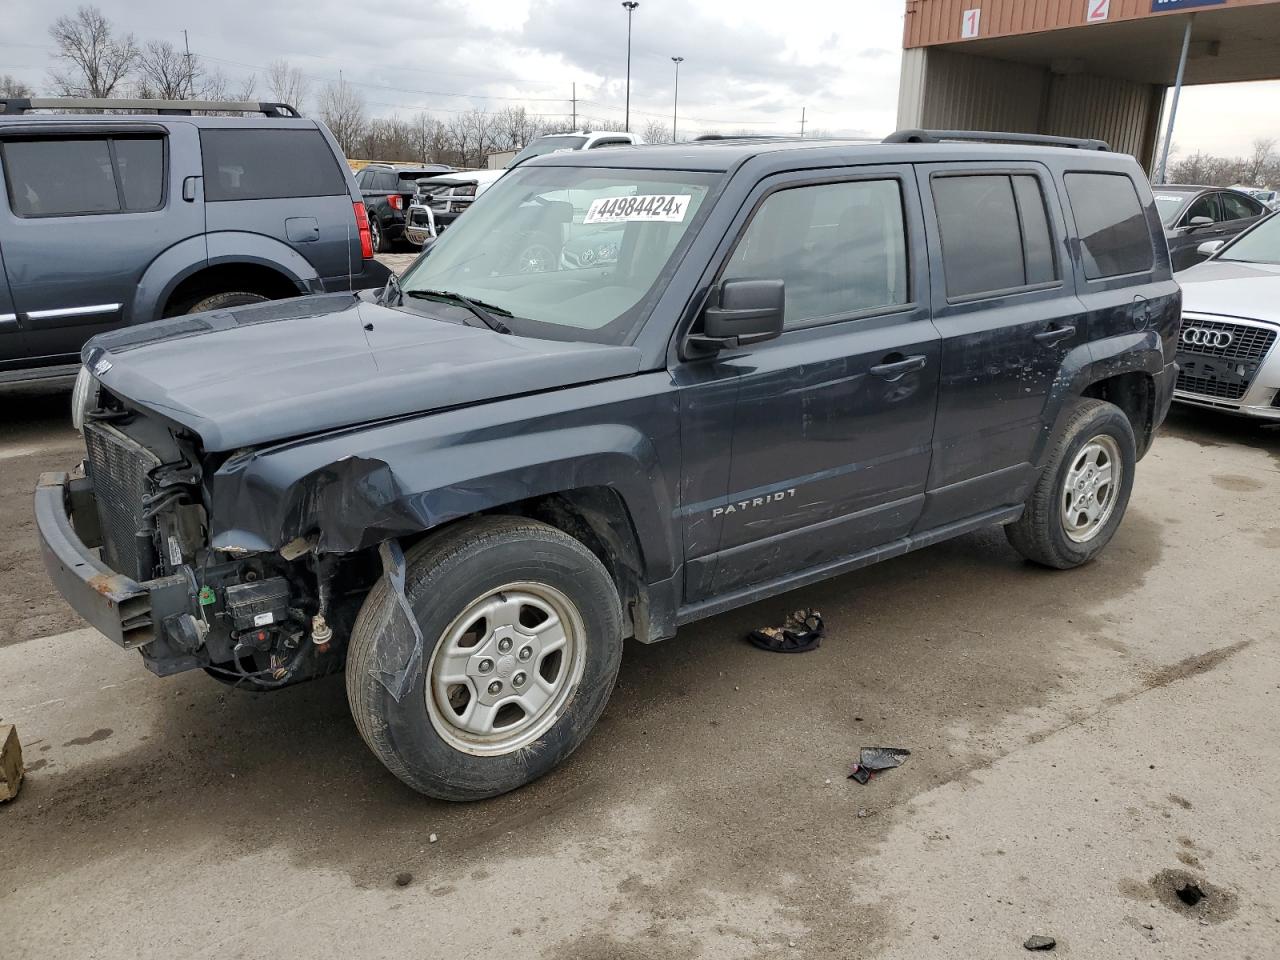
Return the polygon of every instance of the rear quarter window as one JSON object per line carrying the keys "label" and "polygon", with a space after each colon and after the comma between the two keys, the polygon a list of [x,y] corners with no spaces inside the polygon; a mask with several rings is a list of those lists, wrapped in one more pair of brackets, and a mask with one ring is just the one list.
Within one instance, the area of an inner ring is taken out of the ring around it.
{"label": "rear quarter window", "polygon": [[1065,177],[1066,188],[1078,231],[1085,274],[1088,279],[1094,280],[1149,271],[1154,266],[1154,251],[1149,226],[1133,181],[1123,173],[1068,173]]}
{"label": "rear quarter window", "polygon": [[347,195],[346,180],[328,143],[320,132],[314,129],[258,129],[211,128],[200,130],[206,201],[225,201]]}

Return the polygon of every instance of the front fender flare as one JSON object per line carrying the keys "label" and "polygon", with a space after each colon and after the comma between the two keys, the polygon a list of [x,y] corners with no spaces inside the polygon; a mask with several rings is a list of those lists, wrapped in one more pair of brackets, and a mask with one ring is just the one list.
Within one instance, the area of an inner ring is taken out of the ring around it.
{"label": "front fender flare", "polygon": [[[427,442],[381,446],[364,456],[343,456],[341,438],[232,457],[217,471],[211,484],[211,545],[216,549],[250,551],[275,550],[302,537],[312,539],[318,552],[349,553],[372,548],[385,541],[417,535],[451,521],[537,497],[592,487],[608,487],[618,492],[636,527],[648,582],[669,578],[678,565],[679,547],[674,538],[674,507],[666,493],[669,485],[658,481],[663,472],[653,440],[632,426],[614,423],[534,431],[517,435],[496,431],[442,446]],[[234,527],[218,524],[222,517],[235,519]]]}

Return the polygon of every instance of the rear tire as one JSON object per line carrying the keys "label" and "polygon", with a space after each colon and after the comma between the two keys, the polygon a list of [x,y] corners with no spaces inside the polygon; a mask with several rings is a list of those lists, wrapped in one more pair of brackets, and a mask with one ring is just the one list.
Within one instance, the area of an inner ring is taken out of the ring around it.
{"label": "rear tire", "polygon": [[185,312],[189,314],[248,305],[267,301],[271,298],[261,294],[247,291],[228,291],[207,296],[193,303]]}
{"label": "rear tire", "polygon": [[346,670],[348,700],[361,737],[388,769],[411,788],[438,799],[465,801],[490,797],[515,789],[547,773],[575,750],[594,726],[611,695],[622,654],[621,612],[615,585],[601,562],[581,542],[546,524],[518,517],[485,517],[463,522],[418,544],[406,554],[405,593],[423,638],[423,653],[398,702],[382,681],[404,667],[415,636],[386,577],[381,577],[365,601],[353,628]]}
{"label": "rear tire", "polygon": [[378,220],[376,214],[371,213],[369,219],[370,233],[372,250],[376,254],[385,253],[389,251],[390,245]]}
{"label": "rear tire", "polygon": [[1137,459],[1136,444],[1131,423],[1123,411],[1109,402],[1083,397],[1074,402],[1021,518],[1004,528],[1010,544],[1028,560],[1054,569],[1070,569],[1090,562],[1106,547],[1121,523],[1130,497]]}

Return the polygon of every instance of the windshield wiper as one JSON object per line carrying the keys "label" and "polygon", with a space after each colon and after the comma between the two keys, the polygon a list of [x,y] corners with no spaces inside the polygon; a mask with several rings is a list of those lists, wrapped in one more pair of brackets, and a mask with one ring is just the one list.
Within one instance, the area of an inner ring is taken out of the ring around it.
{"label": "windshield wiper", "polygon": [[377,298],[378,305],[386,305],[390,302],[389,298],[394,295],[397,303],[402,304],[404,296],[397,274],[391,272],[381,292]]}
{"label": "windshield wiper", "polygon": [[495,314],[512,317],[512,313],[504,308],[475,301],[455,292],[436,290],[413,290],[405,292],[407,296],[422,299],[438,299],[455,302],[466,308],[488,328],[501,334],[512,334],[511,328],[501,321]]}

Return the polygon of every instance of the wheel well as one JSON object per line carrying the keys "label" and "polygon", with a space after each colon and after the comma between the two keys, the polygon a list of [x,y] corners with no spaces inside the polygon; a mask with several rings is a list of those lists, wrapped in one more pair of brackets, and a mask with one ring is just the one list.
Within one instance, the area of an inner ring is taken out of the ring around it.
{"label": "wheel well", "polygon": [[1137,443],[1139,458],[1146,453],[1153,438],[1153,423],[1155,388],[1153,378],[1144,372],[1129,372],[1095,382],[1085,389],[1081,395],[1110,402],[1121,409],[1130,421]]}
{"label": "wheel well", "polygon": [[294,281],[282,273],[269,267],[251,263],[226,263],[206,268],[184,279],[170,295],[161,314],[167,318],[184,313],[192,305],[208,296],[222,292],[241,291],[260,294],[271,299],[280,299],[298,295],[302,292]]}
{"label": "wheel well", "polygon": [[649,597],[643,574],[643,556],[634,525],[624,502],[617,492],[607,487],[588,487],[532,498],[503,506],[491,512],[527,516],[558,528],[583,543],[601,561],[615,583],[621,604],[627,635],[649,640]]}

